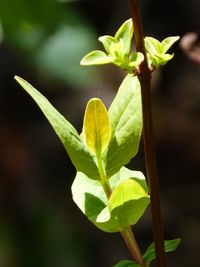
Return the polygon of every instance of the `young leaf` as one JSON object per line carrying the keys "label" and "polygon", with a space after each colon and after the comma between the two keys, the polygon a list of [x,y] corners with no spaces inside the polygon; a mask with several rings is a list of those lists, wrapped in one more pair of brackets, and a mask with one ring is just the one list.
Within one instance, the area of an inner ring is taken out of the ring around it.
{"label": "young leaf", "polygon": [[135,262],[131,260],[123,260],[121,261],[112,267],[140,267],[140,265]]}
{"label": "young leaf", "polygon": [[152,55],[160,54],[162,52],[161,47],[161,43],[156,39],[152,37],[145,37],[144,42],[145,40],[145,47],[148,53],[150,53]]}
{"label": "young leaf", "polygon": [[118,185],[110,196],[108,205],[111,213],[111,215],[118,223],[121,230],[130,226],[136,224],[139,219],[143,214],[150,201],[149,197],[142,187],[134,180],[132,179],[126,179],[123,181]]}
{"label": "young leaf", "polygon": [[103,36],[102,36],[97,39],[103,44],[103,45],[107,53],[110,54],[110,47],[112,43],[117,43],[117,41],[114,37],[107,35]]}
{"label": "young leaf", "polygon": [[135,55],[129,57],[131,48],[131,42],[133,34],[133,27],[132,18],[123,23],[119,29],[116,33],[114,37],[106,35],[99,37],[99,40],[103,45],[105,49],[108,54],[98,50],[93,51],[85,56],[81,61],[81,65],[96,65],[112,63],[117,66],[123,69],[129,73],[133,73],[135,74],[137,69],[143,60],[144,59],[143,54],[139,53],[135,53]]}
{"label": "young leaf", "polygon": [[144,57],[142,53],[138,52],[139,53],[133,53],[130,57],[130,59],[129,66],[133,68],[134,67],[138,67],[144,59]]}
{"label": "young leaf", "polygon": [[[155,250],[154,241],[148,248],[143,256],[145,263],[148,264],[152,262],[155,258]],[[172,252],[176,250],[179,245],[181,241],[181,239],[177,238],[179,239],[170,240],[166,240],[165,243],[165,252]]]}
{"label": "young leaf", "polygon": [[[80,172],[78,172],[72,185],[72,193],[74,201],[91,222],[97,226],[97,227],[106,232],[116,232],[120,231],[121,227],[118,221],[114,217],[110,211],[108,207],[108,200],[99,181],[89,179],[87,176]],[[132,171],[124,167],[123,167],[118,174],[117,174],[110,178],[110,183],[113,191],[123,180],[124,182],[128,178],[133,179],[137,184],[138,180],[140,184],[143,184],[145,178],[144,177],[141,172]],[[137,203],[133,201],[130,203],[126,203],[124,207],[126,210],[126,204],[135,206]],[[146,197],[147,191],[146,193],[140,188],[142,192]],[[127,174],[127,177],[124,176]]]}
{"label": "young leaf", "polygon": [[111,134],[111,128],[109,119],[107,111],[104,105],[101,100],[97,98],[93,98],[88,102],[85,113],[84,119],[83,130],[86,142],[87,145],[90,150],[91,151],[98,156],[106,149],[109,143]]}
{"label": "young leaf", "polygon": [[28,83],[28,82],[17,76],[15,76],[15,79],[25,90],[35,101],[42,111],[54,129],[64,146],[75,167],[79,171],[81,171],[87,175],[92,179],[99,179],[99,174],[98,169],[93,156],[87,149],[81,139],[75,128],[57,111],[43,95]]}
{"label": "young leaf", "polygon": [[[168,64],[166,63],[174,57],[174,54],[164,54],[150,55],[149,53],[148,57],[149,55],[149,60],[151,60],[148,62],[150,66],[151,65],[152,64],[155,68],[159,68],[157,67],[162,66],[166,64]],[[151,63],[150,65],[150,63],[151,61]]]}
{"label": "young leaf", "polygon": [[124,43],[124,49],[123,53],[124,57],[128,57],[128,56],[130,52],[132,36],[133,36],[133,26],[132,19],[128,19],[128,20],[124,22],[117,32],[116,31],[115,38],[116,40],[120,41],[120,39],[122,39]]}
{"label": "young leaf", "polygon": [[180,37],[178,36],[174,36],[172,37],[168,37],[164,39],[161,43],[161,45],[162,53],[166,53],[174,43],[180,39]]}
{"label": "young leaf", "polygon": [[131,75],[127,75],[121,85],[115,98],[110,107],[108,112],[111,124],[112,133],[110,142],[108,147],[105,152],[106,172],[109,177],[118,172],[121,167],[129,163],[129,162],[137,153],[139,146],[142,129],[142,114],[141,99],[140,84],[137,77]]}
{"label": "young leaf", "polygon": [[121,61],[126,64],[127,64],[127,59],[125,59],[124,54],[124,50],[125,44],[123,40],[124,39],[120,39],[119,41],[115,43],[113,42],[111,43],[110,48],[110,55],[115,58],[114,64],[119,65],[115,63],[117,63],[117,61]]}
{"label": "young leaf", "polygon": [[148,64],[151,69],[152,66],[156,68],[160,66],[165,65],[168,61],[172,59],[174,55],[172,54],[166,54],[167,50],[180,38],[177,36],[173,37],[170,37],[166,38],[160,43],[157,39],[150,37],[145,37],[145,47],[147,51],[148,60]]}
{"label": "young leaf", "polygon": [[83,65],[99,65],[112,63],[114,60],[114,58],[110,56],[109,56],[103,52],[99,50],[94,50],[96,51],[93,51],[89,53],[81,60],[80,64]]}
{"label": "young leaf", "polygon": [[161,54],[156,56],[156,61],[157,65],[162,65],[160,66],[164,65],[170,60],[174,57],[174,54]]}

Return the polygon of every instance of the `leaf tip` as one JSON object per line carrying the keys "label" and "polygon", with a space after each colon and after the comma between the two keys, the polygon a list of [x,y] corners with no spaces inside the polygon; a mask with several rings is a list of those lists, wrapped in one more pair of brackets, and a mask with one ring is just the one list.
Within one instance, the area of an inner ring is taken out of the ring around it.
{"label": "leaf tip", "polygon": [[83,57],[80,62],[80,65],[83,66],[87,65],[85,62],[85,57]]}
{"label": "leaf tip", "polygon": [[23,88],[24,86],[24,84],[28,84],[29,83],[22,78],[16,75],[15,74],[14,78]]}
{"label": "leaf tip", "polygon": [[14,78],[17,82],[19,82],[21,78],[19,76],[15,75]]}

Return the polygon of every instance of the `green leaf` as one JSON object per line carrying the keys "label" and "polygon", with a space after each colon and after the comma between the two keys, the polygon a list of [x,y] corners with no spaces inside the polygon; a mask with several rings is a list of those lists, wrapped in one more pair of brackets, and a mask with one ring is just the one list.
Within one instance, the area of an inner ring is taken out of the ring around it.
{"label": "green leaf", "polygon": [[58,136],[62,142],[74,165],[77,170],[82,172],[89,176],[92,179],[99,179],[99,174],[98,169],[93,156],[87,149],[76,130],[49,102],[43,95],[28,83],[28,82],[17,76],[15,76],[15,79],[25,90],[35,101],[42,111],[54,129]]}
{"label": "green leaf", "polygon": [[162,55],[157,55],[157,64],[160,65],[164,65],[170,60],[174,57],[174,54],[160,54]]}
{"label": "green leaf", "polygon": [[180,39],[180,37],[178,36],[174,36],[172,37],[168,37],[164,39],[161,43],[161,45],[162,53],[166,53],[174,43]]}
{"label": "green leaf", "polygon": [[140,84],[137,77],[131,75],[127,75],[121,85],[115,98],[110,107],[108,112],[111,124],[112,134],[110,142],[108,147],[104,154],[106,165],[106,173],[108,177],[110,177],[117,172],[118,172],[121,167],[129,163],[132,158],[137,154],[139,146],[142,129],[142,114],[141,99]]}
{"label": "green leaf", "polygon": [[99,65],[112,63],[114,60],[114,58],[105,54],[105,53],[99,50],[94,50],[96,51],[93,51],[89,53],[81,60],[80,64],[83,65]]}
{"label": "green leaf", "polygon": [[152,37],[145,37],[144,42],[145,40],[145,47],[148,53],[152,54],[150,55],[160,54],[162,50],[161,49],[161,43],[156,39]]}
{"label": "green leaf", "polygon": [[114,37],[107,35],[103,36],[102,36],[97,39],[103,44],[103,45],[108,54],[110,53],[110,47],[112,43],[117,43],[117,41]]}
{"label": "green leaf", "polygon": [[[156,255],[155,257],[155,250],[154,241],[148,248],[143,256],[145,263],[149,264],[151,262],[155,259]],[[179,237],[178,239],[170,240],[166,240],[165,243],[165,252],[172,252],[176,250],[179,245],[181,241],[181,240]]]}
{"label": "green leaf", "polygon": [[72,196],[74,201],[81,210],[88,218],[88,219],[92,221],[96,221],[96,219],[100,212],[106,207],[107,203],[107,199],[102,187],[99,181],[95,180],[92,180],[84,174],[80,172],[77,172],[75,179],[72,185]]}
{"label": "green leaf", "polygon": [[126,179],[120,183],[115,189],[111,195],[109,199],[109,204],[108,204],[111,214],[111,215],[118,224],[120,229],[121,230],[126,228],[132,225],[136,224],[139,219],[143,214],[150,201],[148,196],[146,192],[144,190],[135,180],[131,179]]}
{"label": "green leaf", "polygon": [[130,57],[130,61],[129,66],[133,68],[134,67],[138,67],[144,59],[144,55],[142,53],[138,52],[139,53],[133,53]]}
{"label": "green leaf", "polygon": [[124,44],[124,49],[123,53],[124,57],[128,57],[128,56],[130,52],[132,36],[133,36],[133,26],[132,19],[129,19],[124,22],[116,33],[115,35],[115,39],[119,41],[122,39]]}
{"label": "green leaf", "polygon": [[129,57],[131,48],[131,42],[133,35],[133,28],[132,19],[128,19],[130,20],[125,21],[116,33],[114,37],[106,35],[99,37],[99,40],[103,45],[108,55],[98,50],[90,53],[83,58],[81,62],[82,65],[95,65],[111,63],[125,70],[129,73],[135,73],[135,71],[139,66],[144,59],[143,54],[139,53],[135,53]]}
{"label": "green leaf", "polygon": [[135,262],[131,260],[123,260],[121,261],[112,267],[140,267],[140,265]]}
{"label": "green leaf", "polygon": [[[115,61],[112,63],[116,63],[116,61],[121,61],[125,63],[126,65],[127,63],[127,59],[125,59],[124,52],[125,44],[123,40],[124,39],[121,39],[117,42],[112,42],[109,49],[110,49],[110,52],[109,52],[111,56],[115,58]],[[117,63],[116,65],[118,65]]]}
{"label": "green leaf", "polygon": [[156,39],[152,37],[145,37],[145,47],[147,51],[148,61],[149,68],[151,65],[156,68],[160,66],[165,65],[168,61],[172,59],[174,55],[172,54],[166,54],[166,53],[169,49],[179,38],[178,36],[173,36],[175,37],[169,37],[164,39],[161,43]]}
{"label": "green leaf", "polygon": [[134,180],[138,183],[139,183],[141,187],[145,190],[146,193],[148,193],[148,187],[146,181],[146,179],[142,172],[138,171],[134,171],[129,169],[125,167],[122,167],[118,172],[111,177],[109,181],[111,186],[112,191],[124,180],[128,178],[130,178]]}
{"label": "green leaf", "polygon": [[[72,185],[72,193],[74,201],[91,222],[97,226],[97,227],[106,232],[116,232],[120,231],[121,227],[119,220],[116,220],[114,216],[116,212],[116,208],[114,208],[114,213],[110,212],[108,201],[100,182],[98,181],[89,179],[87,176],[80,172],[78,172]],[[145,183],[145,178],[141,172],[133,171],[123,167],[118,174],[114,175],[110,180],[110,184],[113,191],[120,185],[120,182],[125,181],[130,178],[134,181],[136,185],[136,189],[132,190],[132,200],[127,203],[124,203],[124,210],[129,209],[129,211],[136,208],[137,204],[141,206],[142,199],[137,199],[138,195],[134,197],[134,190],[139,189],[146,198],[147,192],[139,185]],[[125,222],[122,222],[123,227]],[[134,214],[129,217],[135,216]],[[112,201],[111,206],[113,205]],[[129,196],[127,199],[131,197]],[[119,213],[119,209],[117,212]]]}
{"label": "green leaf", "polygon": [[150,61],[151,61],[153,66],[157,68],[157,67],[165,65],[170,60],[174,57],[174,54],[158,54],[156,55],[149,55]]}
{"label": "green leaf", "polygon": [[84,118],[83,131],[87,146],[94,154],[98,156],[99,155],[106,149],[109,143],[111,134],[111,128],[109,119],[107,111],[104,105],[101,100],[97,98],[90,99],[87,105]]}

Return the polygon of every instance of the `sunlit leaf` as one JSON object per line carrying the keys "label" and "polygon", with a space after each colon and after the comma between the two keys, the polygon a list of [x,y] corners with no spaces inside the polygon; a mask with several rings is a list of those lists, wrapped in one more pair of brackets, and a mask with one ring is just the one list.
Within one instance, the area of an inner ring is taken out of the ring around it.
{"label": "sunlit leaf", "polygon": [[[135,222],[137,215],[139,219],[138,209],[142,210],[149,200],[147,196],[147,193],[141,185],[144,186],[145,182],[145,178],[141,172],[132,171],[124,167],[123,167],[118,174],[114,175],[110,180],[110,183],[112,190],[117,190],[116,189],[120,184],[119,190],[121,190],[121,183],[129,178],[132,180],[135,186],[132,192],[132,197],[130,194],[123,200],[125,201],[119,203],[119,209],[115,204],[113,207],[113,202],[116,198],[118,193],[115,193],[112,201],[111,202],[111,206],[114,212],[112,212],[109,206],[108,200],[99,181],[89,179],[87,176],[80,172],[78,172],[72,186],[72,191],[73,199],[78,206],[87,217],[91,221],[100,229],[106,232],[118,232],[124,226],[124,222],[119,220],[115,220],[115,216],[119,216],[120,208],[124,213],[134,213],[127,216],[131,217],[127,221],[132,223]],[[138,191],[142,193],[141,198],[139,198]],[[134,190],[136,190],[136,196]],[[124,188],[123,184],[122,188]]]}
{"label": "sunlit leaf", "polygon": [[157,64],[160,65],[164,65],[170,60],[174,57],[174,54],[160,54],[162,55],[157,55]]}
{"label": "sunlit leaf", "polygon": [[116,220],[121,228],[121,230],[130,226],[136,224],[139,219],[143,214],[150,201],[148,196],[146,192],[144,190],[135,180],[131,179],[126,179],[120,183],[115,189],[111,195],[109,199],[109,203],[108,205],[111,212],[112,217]]}
{"label": "sunlit leaf", "polygon": [[43,95],[28,83],[28,82],[17,76],[15,76],[15,79],[35,101],[42,111],[52,126],[62,142],[74,165],[77,170],[81,171],[87,175],[92,179],[99,179],[99,174],[97,166],[94,158],[87,149],[81,139],[75,128],[57,111]]}
{"label": "sunlit leaf", "polygon": [[117,42],[112,42],[109,49],[110,49],[110,55],[115,58],[115,62],[119,60],[125,62],[126,65],[127,63],[124,57],[124,52],[125,44],[123,40],[124,39],[121,39]]}
{"label": "sunlit leaf", "polygon": [[157,67],[165,65],[170,60],[174,57],[174,54],[158,54],[156,55],[149,55],[149,57],[153,65],[153,66],[157,68]]}
{"label": "sunlit leaf", "polygon": [[126,58],[128,56],[130,52],[131,42],[133,34],[133,26],[132,19],[129,19],[124,22],[116,33],[115,36],[115,40],[116,38],[119,42],[121,38],[122,39],[124,43],[124,49],[123,54]]}
{"label": "sunlit leaf", "polygon": [[129,66],[132,67],[138,67],[144,59],[144,55],[141,53],[133,53],[130,57],[130,61]]}
{"label": "sunlit leaf", "polygon": [[117,66],[123,69],[129,73],[135,74],[137,69],[143,60],[144,59],[143,54],[139,53],[134,53],[130,55],[132,36],[133,38],[133,27],[132,18],[123,23],[119,29],[116,33],[114,37],[106,35],[99,37],[99,40],[103,45],[105,49],[108,54],[107,55],[103,52],[98,50],[97,51],[93,51],[84,57],[81,62],[82,65],[96,65],[112,63]]}
{"label": "sunlit leaf", "polygon": [[138,183],[139,183],[141,187],[145,190],[146,193],[148,193],[148,185],[147,187],[146,179],[142,172],[138,171],[134,171],[127,168],[126,167],[122,167],[118,172],[111,177],[109,181],[112,189],[113,191],[119,183],[128,178],[130,178],[134,180]]}
{"label": "sunlit leaf", "polygon": [[102,43],[104,47],[108,54],[109,52],[110,54],[110,47],[112,43],[116,43],[117,41],[114,37],[107,35],[103,36],[102,36],[97,39]]}
{"label": "sunlit leaf", "polygon": [[151,69],[152,65],[154,68],[164,65],[170,60],[173,58],[174,54],[166,54],[167,50],[180,38],[177,36],[174,37],[169,37],[164,39],[161,43],[156,39],[152,37],[145,37],[145,47],[147,52],[148,60],[148,64]]}
{"label": "sunlit leaf", "polygon": [[105,54],[105,53],[99,50],[94,50],[96,51],[93,51],[89,53],[81,60],[80,64],[83,65],[99,65],[111,63],[114,61],[114,58]]}
{"label": "sunlit leaf", "polygon": [[131,75],[127,75],[120,87],[117,94],[108,111],[111,124],[112,134],[110,142],[105,154],[106,170],[107,176],[111,176],[115,173],[118,172],[121,167],[129,163],[132,158],[136,155],[139,147],[141,134],[142,130],[142,114],[141,99],[140,84],[137,77]]}
{"label": "sunlit leaf", "polygon": [[94,221],[95,221],[100,212],[106,207],[107,203],[107,199],[102,187],[99,181],[95,180],[92,180],[82,173],[81,172],[77,172],[75,179],[72,185],[72,196],[74,201],[85,215],[87,216],[89,220]]}
{"label": "sunlit leaf", "polygon": [[111,128],[109,119],[107,111],[104,105],[101,100],[97,98],[93,98],[88,102],[85,113],[84,119],[83,130],[86,143],[88,147],[94,154],[99,155],[106,149],[109,143],[111,134]]}
{"label": "sunlit leaf", "polygon": [[158,54],[162,52],[161,47],[161,43],[156,39],[152,37],[145,37],[144,42],[145,40],[145,47],[148,53],[149,53],[153,55]]}
{"label": "sunlit leaf", "polygon": [[161,43],[161,45],[162,53],[166,53],[176,41],[177,41],[181,38],[178,36],[174,36],[172,37],[168,37],[164,39]]}

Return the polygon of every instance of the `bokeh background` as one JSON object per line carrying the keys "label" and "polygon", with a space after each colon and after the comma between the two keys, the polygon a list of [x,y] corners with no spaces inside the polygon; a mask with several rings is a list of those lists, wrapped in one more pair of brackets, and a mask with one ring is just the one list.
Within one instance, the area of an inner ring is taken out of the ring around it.
{"label": "bokeh background", "polygon": [[[95,96],[100,97],[108,107],[125,74],[113,66],[108,66],[96,68],[80,67],[79,62],[86,53],[93,49],[101,48],[101,44],[96,40],[99,35],[114,34],[123,21],[129,18],[128,1],[120,0],[111,1],[103,0],[72,1],[62,0],[0,0],[0,267],[110,267],[122,259],[130,259],[130,256],[119,234],[107,234],[95,228],[83,215],[72,201],[70,188],[75,175],[75,170],[56,135],[38,108],[29,97],[16,83],[12,78],[16,74],[26,79],[42,92],[53,104],[81,132],[84,109],[88,99]],[[155,137],[166,239],[181,237],[183,242],[177,252],[167,256],[169,267],[198,267],[200,259],[199,251],[200,243],[200,183],[199,179],[200,165],[200,67],[189,59],[177,44],[173,49],[176,58],[167,65],[153,74],[152,88]],[[196,0],[185,1],[177,0],[170,1],[148,0],[140,0],[144,24],[145,35],[150,35],[161,40],[168,36],[178,35],[182,36],[191,31],[200,32],[200,1]],[[143,252],[152,241],[152,230],[149,209],[133,230]],[[139,153],[128,167],[145,172],[143,149],[142,142]]]}

